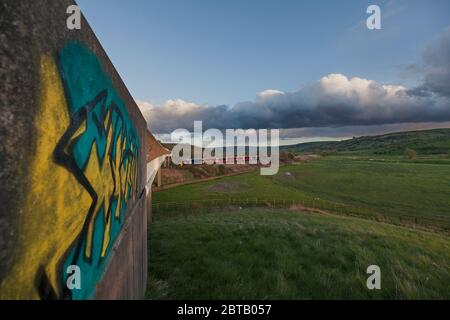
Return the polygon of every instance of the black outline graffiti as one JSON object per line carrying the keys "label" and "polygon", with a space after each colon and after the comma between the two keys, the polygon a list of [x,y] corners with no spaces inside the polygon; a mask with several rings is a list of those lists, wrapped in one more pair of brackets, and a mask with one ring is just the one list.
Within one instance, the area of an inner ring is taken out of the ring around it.
{"label": "black outline graffiti", "polygon": [[[113,101],[108,107],[106,104],[108,93],[106,89],[99,93],[96,97],[71,115],[71,120],[68,128],[57,144],[53,155],[55,163],[64,167],[74,175],[77,180],[88,192],[92,201],[80,232],[61,259],[59,263],[60,289],[63,295],[58,297],[48,278],[43,267],[40,268],[36,276],[36,285],[41,299],[71,299],[71,292],[63,283],[63,267],[68,255],[74,247],[75,251],[72,265],[80,257],[83,245],[88,233],[88,229],[96,212],[94,212],[98,201],[99,196],[84,173],[87,163],[85,163],[83,168],[79,168],[73,155],[73,150],[76,144],[82,136],[82,134],[73,139],[73,136],[92,112],[92,118],[96,128],[101,138],[107,138],[114,125],[120,124],[124,133],[121,138],[123,143],[126,137],[130,141],[134,140],[133,133],[130,128],[126,133],[124,116],[118,107]],[[106,224],[112,217],[112,210],[111,206],[112,202],[118,200],[117,193],[118,184],[122,181],[122,172],[120,169],[129,161],[129,165],[124,173],[127,177],[132,169],[137,176],[137,165],[138,149],[135,143],[136,156],[127,148],[122,155],[118,172],[119,176],[112,175],[114,186],[112,195],[104,195],[110,197],[110,201],[109,208],[102,208],[106,216]],[[115,172],[115,165],[111,156],[114,144],[110,144],[108,151],[106,148],[103,155],[97,154],[100,166],[103,168],[105,157],[109,156],[109,162],[112,172]],[[101,103],[100,110],[100,120],[92,110]],[[105,129],[103,120],[106,119],[108,112],[111,112]],[[68,90],[64,90],[67,101],[71,101],[68,95]],[[135,196],[137,193],[137,189],[135,184],[135,191],[131,186],[131,191]],[[92,264],[92,258],[87,258],[83,256],[84,260]],[[113,111],[117,115],[115,124],[113,124]],[[124,217],[120,216],[119,220],[121,224]],[[116,208],[116,210],[121,210],[121,208]],[[91,144],[91,148],[95,147]]]}

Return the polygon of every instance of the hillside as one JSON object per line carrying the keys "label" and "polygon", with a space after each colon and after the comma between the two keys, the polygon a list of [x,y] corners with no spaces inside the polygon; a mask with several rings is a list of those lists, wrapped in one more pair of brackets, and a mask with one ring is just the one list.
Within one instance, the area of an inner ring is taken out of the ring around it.
{"label": "hillside", "polygon": [[[154,205],[165,204],[164,211],[168,210],[167,203],[183,204],[187,202],[206,203],[211,200],[230,199],[241,202],[251,199],[273,199],[305,204],[341,214],[348,214],[371,219],[378,219],[388,222],[404,224],[408,221],[421,226],[450,231],[450,216],[448,210],[450,203],[448,195],[450,190],[450,165],[446,163],[438,164],[421,163],[410,161],[393,162],[389,161],[373,161],[357,159],[342,159],[334,157],[325,157],[320,160],[299,163],[282,167],[276,176],[261,176],[258,171],[211,181],[207,181],[156,192],[153,197]],[[173,208],[179,210],[178,205]]]}
{"label": "hillside", "polygon": [[281,149],[297,152],[307,153],[322,152],[354,153],[367,154],[378,154],[399,155],[404,154],[406,149],[413,149],[420,155],[425,155],[448,154],[450,151],[450,129],[433,129],[433,130],[401,132],[375,136],[365,136],[342,141],[318,142],[306,143],[284,147]]}
{"label": "hillside", "polygon": [[[177,211],[170,215],[164,212],[157,212],[148,232],[151,256],[149,284],[146,297],[150,299],[449,299],[450,295],[448,286],[450,276],[447,270],[450,259],[450,239],[444,236],[350,217],[313,214],[287,209],[247,208],[226,208],[194,213]],[[366,290],[366,268],[373,264],[379,265],[382,271],[382,290]]]}
{"label": "hillside", "polygon": [[[314,153],[337,152],[336,156],[316,156],[314,161],[299,161],[281,166],[277,175],[264,177],[257,171],[184,185],[154,193],[149,237],[152,255],[149,283],[146,296],[150,299],[344,299],[448,299],[450,231],[449,199],[450,173],[450,129],[435,130],[389,134],[375,137],[363,137],[340,142],[322,142],[297,145],[296,158],[306,158]],[[382,290],[366,290],[366,268],[374,263],[382,269]],[[415,160],[404,156],[407,148],[415,149],[418,156]]]}

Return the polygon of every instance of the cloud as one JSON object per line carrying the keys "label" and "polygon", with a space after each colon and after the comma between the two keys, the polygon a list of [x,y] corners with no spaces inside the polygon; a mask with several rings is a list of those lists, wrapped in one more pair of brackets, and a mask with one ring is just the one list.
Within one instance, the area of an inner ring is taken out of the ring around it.
{"label": "cloud", "polygon": [[180,99],[174,100],[167,100],[163,105],[157,106],[147,102],[136,100],[137,104],[148,123],[149,128],[156,133],[169,133],[176,129],[181,128],[192,130],[194,121],[201,120],[208,124],[203,127],[206,128],[222,128],[224,119],[223,117],[229,114],[229,109],[226,105],[220,106],[216,106],[200,105]]}
{"label": "cloud", "polygon": [[261,92],[257,93],[257,99],[264,99],[269,98],[273,96],[282,95],[284,94],[284,92],[277,90],[272,89],[268,89]]}
{"label": "cloud", "polygon": [[167,133],[179,128],[192,129],[194,120],[203,120],[203,129],[212,128],[224,129],[229,128],[285,128],[341,127],[383,125],[428,122],[436,123],[450,120],[450,27],[425,50],[420,68],[421,82],[419,86],[411,89],[398,85],[382,84],[375,81],[358,77],[349,78],[342,73],[328,74],[316,82],[305,86],[294,92],[287,92],[271,89],[257,93],[255,101],[241,102],[231,107],[224,105],[217,106],[201,105],[179,99],[166,101],[162,106],[155,106],[149,103],[137,101],[152,130],[157,133]]}
{"label": "cloud", "polygon": [[419,69],[423,76],[421,85],[411,90],[410,93],[421,96],[429,96],[434,94],[446,97],[450,97],[450,26],[446,31],[437,38],[433,43],[428,46],[423,55],[423,64],[415,67]]}
{"label": "cloud", "polygon": [[332,138],[341,139],[350,138],[356,136],[364,136],[377,135],[394,132],[425,130],[440,128],[450,128],[450,122],[442,122],[438,123],[434,122],[407,123],[365,126],[354,126],[332,127],[320,127],[306,128],[284,129],[280,130],[280,137],[287,139],[292,138],[310,138],[319,137],[326,138],[320,140],[331,140]]}

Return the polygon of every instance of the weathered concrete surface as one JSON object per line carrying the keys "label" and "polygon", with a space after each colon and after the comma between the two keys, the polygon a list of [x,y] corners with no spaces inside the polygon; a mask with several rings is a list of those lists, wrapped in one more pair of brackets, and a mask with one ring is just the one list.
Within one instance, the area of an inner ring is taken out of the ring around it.
{"label": "weathered concrete surface", "polygon": [[152,223],[153,219],[152,212],[152,193],[150,189],[150,192],[147,193],[146,209],[147,215],[147,221],[148,223]]}
{"label": "weathered concrete surface", "polygon": [[[85,19],[82,19],[81,30],[68,30],[66,26],[66,8],[75,2],[69,0],[1,0],[0,8],[0,298],[25,299],[141,298],[144,294],[147,274],[146,225],[146,173],[147,125],[132,97]],[[69,291],[66,287],[66,266],[74,264],[81,264],[83,292]]]}
{"label": "weathered concrete surface", "polygon": [[123,229],[117,240],[116,247],[114,250],[114,255],[102,281],[97,285],[96,296],[97,299],[142,299],[146,289],[147,277],[147,248],[146,241],[142,241],[147,238],[147,226],[145,222],[147,222],[146,201],[140,201],[137,206],[130,215],[130,217]]}

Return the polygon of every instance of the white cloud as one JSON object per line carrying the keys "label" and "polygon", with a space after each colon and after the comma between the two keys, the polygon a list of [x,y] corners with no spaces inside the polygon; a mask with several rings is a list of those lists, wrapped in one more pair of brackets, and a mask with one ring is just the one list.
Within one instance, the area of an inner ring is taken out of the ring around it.
{"label": "white cloud", "polygon": [[257,99],[264,99],[279,95],[283,95],[285,93],[282,91],[272,89],[268,89],[261,92],[257,93]]}
{"label": "white cloud", "polygon": [[223,105],[217,106],[200,105],[180,99],[167,101],[159,107],[150,103],[137,101],[154,132],[167,133],[179,128],[192,129],[195,120],[202,120],[204,129],[211,128],[223,129],[228,128],[299,128],[361,126],[450,121],[450,28],[438,40],[427,49],[424,56],[423,78],[420,86],[410,89],[400,85],[379,83],[373,80],[356,77],[351,78],[339,73],[328,74],[315,83],[305,86],[294,92],[285,92],[271,88],[257,93],[255,101],[239,103],[232,107]]}
{"label": "white cloud", "polygon": [[202,120],[205,128],[290,128],[340,126],[350,126],[401,123],[409,123],[450,120],[450,112],[449,99],[440,97],[426,97],[409,94],[408,89],[401,85],[381,84],[376,81],[357,77],[349,78],[342,74],[330,74],[323,77],[317,82],[294,92],[284,92],[271,89],[258,93],[255,101],[239,103],[233,107],[200,105],[180,99],[170,100],[159,106],[155,106],[148,102],[137,101],[151,129],[157,132],[170,132],[175,129],[184,128],[191,130],[195,120]]}

